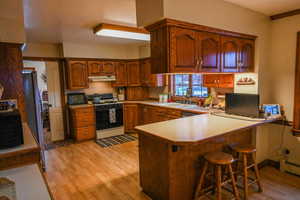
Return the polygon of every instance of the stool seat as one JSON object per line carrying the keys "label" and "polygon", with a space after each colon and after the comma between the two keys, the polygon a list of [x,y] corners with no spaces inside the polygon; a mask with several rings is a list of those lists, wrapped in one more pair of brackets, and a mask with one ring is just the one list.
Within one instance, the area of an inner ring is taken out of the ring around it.
{"label": "stool seat", "polygon": [[206,154],[204,157],[206,160],[213,164],[222,165],[226,165],[230,164],[234,162],[234,159],[232,155],[227,153],[221,152],[213,152]]}
{"label": "stool seat", "polygon": [[256,152],[256,148],[254,146],[247,144],[245,145],[240,145],[232,146],[232,148],[235,152],[242,153],[252,153]]}

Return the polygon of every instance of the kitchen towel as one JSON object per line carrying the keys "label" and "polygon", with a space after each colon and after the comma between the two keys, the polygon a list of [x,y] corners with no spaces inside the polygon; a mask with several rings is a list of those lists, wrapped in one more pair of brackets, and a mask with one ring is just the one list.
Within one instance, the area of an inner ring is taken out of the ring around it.
{"label": "kitchen towel", "polygon": [[116,109],[115,108],[111,108],[110,110],[109,108],[109,122],[112,123],[116,123]]}

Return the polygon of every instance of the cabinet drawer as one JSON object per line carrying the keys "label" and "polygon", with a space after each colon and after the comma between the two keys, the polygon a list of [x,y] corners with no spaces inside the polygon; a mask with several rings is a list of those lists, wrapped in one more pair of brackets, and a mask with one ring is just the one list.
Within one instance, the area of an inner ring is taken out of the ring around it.
{"label": "cabinet drawer", "polygon": [[75,137],[77,141],[80,141],[87,140],[95,138],[95,126],[86,126],[88,127],[83,127],[75,128],[74,131]]}
{"label": "cabinet drawer", "polygon": [[87,115],[73,116],[72,121],[73,119],[73,126],[76,127],[84,127],[92,125],[95,125],[95,121],[94,114],[91,114]]}
{"label": "cabinet drawer", "polygon": [[177,110],[169,109],[167,110],[167,114],[173,116],[177,117],[181,117],[181,111]]}

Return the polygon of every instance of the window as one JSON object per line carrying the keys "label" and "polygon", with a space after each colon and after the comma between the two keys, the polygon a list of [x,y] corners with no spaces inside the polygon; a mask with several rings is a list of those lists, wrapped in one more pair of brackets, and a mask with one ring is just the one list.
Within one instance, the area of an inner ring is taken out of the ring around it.
{"label": "window", "polygon": [[208,88],[202,86],[203,81],[202,79],[202,75],[200,74],[175,74],[177,75],[173,75],[173,94],[176,96],[185,96],[187,92],[187,89],[191,88],[192,90],[192,96],[197,97],[207,97],[208,95]]}

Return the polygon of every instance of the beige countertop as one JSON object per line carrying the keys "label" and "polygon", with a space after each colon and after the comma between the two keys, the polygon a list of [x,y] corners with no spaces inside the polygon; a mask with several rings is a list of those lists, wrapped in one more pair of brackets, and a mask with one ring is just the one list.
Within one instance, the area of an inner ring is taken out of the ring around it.
{"label": "beige countertop", "polygon": [[69,105],[69,108],[73,109],[80,108],[91,107],[95,106],[92,104],[82,104],[78,105]]}
{"label": "beige countertop", "polygon": [[29,165],[22,167],[7,170],[1,171],[0,172],[0,177],[6,177],[15,182],[17,200],[51,200],[51,197],[46,184],[39,168],[37,164],[32,164],[34,165]]}
{"label": "beige countertop", "polygon": [[166,121],[144,125],[134,127],[137,131],[155,136],[165,140],[171,143],[180,144],[184,144],[197,143],[210,138],[215,137],[231,132],[256,126],[267,123],[272,121],[262,120],[253,121],[243,120],[235,118],[230,118],[221,116],[217,116],[212,114],[204,114],[200,115],[189,117]]}
{"label": "beige countertop", "polygon": [[39,150],[39,147],[36,141],[31,132],[30,128],[29,128],[27,123],[23,123],[23,132],[24,144],[12,148],[8,148],[6,149],[0,150],[0,157],[5,156],[7,154],[12,153],[16,153],[22,151],[27,151],[25,150],[31,151],[29,150],[35,149]]}

